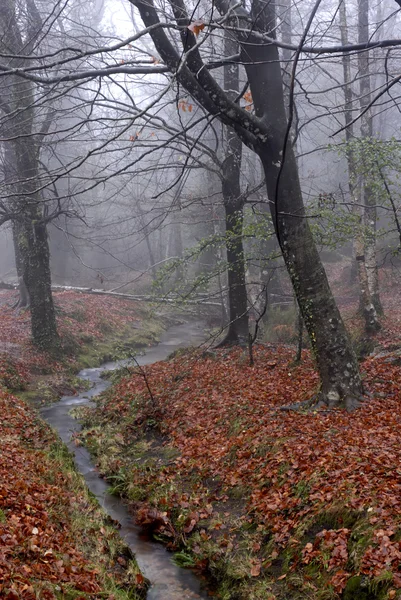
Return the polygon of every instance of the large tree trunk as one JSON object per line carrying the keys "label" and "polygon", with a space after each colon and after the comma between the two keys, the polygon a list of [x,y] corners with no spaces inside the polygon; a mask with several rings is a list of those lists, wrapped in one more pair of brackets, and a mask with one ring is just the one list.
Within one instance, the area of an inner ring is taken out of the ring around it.
{"label": "large tree trunk", "polygon": [[[10,209],[14,214],[14,239],[16,250],[17,269],[22,267],[22,279],[28,290],[30,301],[32,336],[34,343],[42,349],[52,350],[58,343],[56,321],[51,289],[50,262],[46,223],[41,196],[38,187],[39,152],[35,139],[34,92],[32,83],[9,75],[2,101],[2,109],[7,115],[10,138],[5,144],[9,144],[12,160],[10,165],[13,175],[7,187],[15,198],[9,200]],[[23,54],[29,54],[32,45],[41,29],[41,20],[34,1],[27,3],[27,41],[24,41],[19,26],[15,3],[11,0],[6,0],[0,3],[0,44],[4,45],[6,53],[17,56],[21,50]],[[25,59],[14,58],[10,60],[10,67],[22,67]]]}
{"label": "large tree trunk", "polygon": [[27,287],[30,299],[31,322],[32,338],[35,344],[42,349],[51,351],[57,347],[58,339],[55,314],[51,288],[51,280],[49,262],[50,258],[46,225],[40,218],[36,219],[27,219],[21,235],[20,249],[23,260],[23,279]]}
{"label": "large tree trunk", "polygon": [[[363,392],[357,359],[333,296],[306,217],[295,156],[289,138],[283,91],[282,78],[277,47],[273,45],[258,45],[256,42],[242,47],[242,59],[245,63],[257,116],[265,122],[271,133],[268,139],[260,144],[257,149],[264,168],[273,221],[284,259],[309,336],[321,380],[320,400],[330,407],[344,405],[349,409],[356,407]],[[274,1],[264,4],[255,3],[254,26],[259,27],[264,31],[274,32],[275,24]]]}
{"label": "large tree trunk", "polygon": [[18,202],[21,217],[18,226],[18,251],[23,271],[22,275],[28,291],[30,300],[31,324],[33,342],[40,348],[50,350],[54,349],[58,343],[58,336],[51,287],[50,258],[47,229],[43,207],[36,189],[38,178],[38,167],[37,152],[33,138],[29,137],[23,141],[18,139],[15,141],[18,172],[21,178],[18,184],[20,198]]}

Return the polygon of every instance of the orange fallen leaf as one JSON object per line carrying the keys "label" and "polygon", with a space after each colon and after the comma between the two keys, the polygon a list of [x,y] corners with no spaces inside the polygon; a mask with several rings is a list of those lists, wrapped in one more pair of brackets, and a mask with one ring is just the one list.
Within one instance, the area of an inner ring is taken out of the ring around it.
{"label": "orange fallen leaf", "polygon": [[199,20],[192,22],[188,27],[189,30],[196,36],[198,36],[201,31],[205,28],[205,24],[203,21]]}
{"label": "orange fallen leaf", "polygon": [[261,569],[261,563],[257,562],[259,563],[255,563],[252,567],[250,573],[252,577],[257,577],[260,575]]}

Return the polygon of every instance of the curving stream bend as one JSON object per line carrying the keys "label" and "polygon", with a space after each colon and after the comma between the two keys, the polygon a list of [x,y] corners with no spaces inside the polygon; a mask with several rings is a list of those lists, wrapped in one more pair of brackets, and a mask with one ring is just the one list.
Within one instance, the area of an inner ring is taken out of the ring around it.
{"label": "curving stream bend", "polygon": [[[117,369],[124,361],[104,363],[100,368],[83,369],[78,376],[92,382],[92,387],[81,396],[65,396],[58,403],[41,409],[41,415],[59,434],[63,441],[74,455],[77,469],[84,476],[87,486],[97,498],[100,504],[110,516],[121,524],[120,534],[124,540],[134,553],[142,574],[152,582],[147,595],[147,600],[179,600],[207,598],[208,595],[204,588],[204,583],[192,572],[174,565],[170,554],[160,544],[141,538],[139,529],[133,522],[132,517],[120,499],[108,494],[108,484],[98,476],[88,451],[84,448],[75,446],[71,440],[72,434],[82,429],[79,422],[70,416],[69,412],[73,407],[91,404],[91,399],[109,387],[110,383],[100,377],[103,371]],[[146,350],[145,354],[136,358],[141,365],[151,364],[164,359],[176,349],[199,344],[204,340],[203,323],[196,323],[172,326],[164,333],[159,344]]]}

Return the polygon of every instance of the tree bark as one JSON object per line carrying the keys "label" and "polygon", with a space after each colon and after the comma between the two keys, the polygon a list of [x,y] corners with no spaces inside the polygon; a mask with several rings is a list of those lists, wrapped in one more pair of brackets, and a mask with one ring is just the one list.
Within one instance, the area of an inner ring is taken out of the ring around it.
{"label": "tree bark", "polygon": [[[375,205],[375,196],[371,185],[363,175],[362,182],[362,195],[364,206],[364,219],[363,223],[366,231],[365,238],[365,260],[369,290],[372,304],[378,314],[383,314],[383,310],[380,298],[378,272],[376,253],[376,237],[377,211]],[[366,110],[371,101],[371,89],[369,56],[368,52],[359,52],[358,59],[360,82],[360,107],[362,115],[361,120],[361,136],[362,140],[371,140],[373,135],[373,120],[372,109]],[[358,0],[358,43],[368,43],[370,40],[369,29],[369,0]]]}
{"label": "tree bark", "polygon": [[[225,224],[226,232],[225,236],[227,263],[229,319],[228,330],[224,340],[218,345],[232,344],[247,345],[249,340],[249,324],[247,300],[245,258],[242,235],[243,229],[243,215],[244,201],[241,196],[240,176],[241,172],[242,150],[242,141],[231,127],[224,126],[225,140],[225,158],[223,162],[222,177],[222,190],[225,215]],[[233,99],[239,94],[239,67],[235,64],[224,66],[224,87],[229,98]],[[238,41],[226,30],[224,42],[226,56],[238,53]]]}
{"label": "tree bark", "polygon": [[224,341],[225,344],[238,344],[245,347],[248,343],[249,331],[249,327],[245,273],[245,261],[242,237],[243,219],[243,209],[241,205],[238,209],[233,197],[231,197],[232,202],[226,203],[228,193],[226,190],[225,199],[226,250],[227,256],[227,266],[229,306],[229,320],[228,331]]}
{"label": "tree bark", "polygon": [[32,136],[24,139],[15,140],[18,173],[22,174],[18,187],[19,196],[18,203],[21,215],[21,221],[18,226],[18,238],[17,242],[22,268],[22,276],[28,290],[30,301],[32,339],[35,345],[43,349],[52,350],[58,345],[58,336],[51,287],[50,256],[46,222],[44,218],[43,206],[36,190],[38,178],[38,169],[37,150]]}
{"label": "tree bark", "polygon": [[[15,198],[8,201],[13,216],[17,269],[22,269],[22,277],[29,293],[33,342],[42,349],[53,350],[58,343],[56,321],[51,289],[50,260],[46,223],[41,196],[37,189],[38,185],[39,151],[35,139],[34,95],[33,84],[11,75],[7,79],[7,84],[2,100],[2,107],[8,118],[9,139],[4,143],[10,146],[12,177],[7,186],[8,190]],[[27,4],[27,43],[22,38],[16,13],[15,3],[10,0],[0,3],[0,24],[1,42],[6,52],[17,56],[21,50],[25,54],[29,54],[30,48],[41,28],[40,17],[33,0]],[[14,58],[10,60],[10,67],[20,67],[25,60]]]}
{"label": "tree bark", "polygon": [[[346,151],[348,170],[348,178],[350,194],[353,204],[353,213],[358,219],[359,225],[356,232],[353,245],[353,257],[358,278],[360,295],[360,309],[364,318],[366,335],[370,335],[377,332],[380,328],[375,307],[371,297],[365,254],[366,249],[365,238],[365,211],[363,205],[363,191],[366,191],[357,168],[354,149],[351,145],[354,141],[353,112],[353,101],[351,63],[349,55],[343,54],[342,59],[344,86],[344,93],[345,105],[344,116],[346,127],[345,133],[347,142]],[[340,3],[339,10],[341,41],[343,45],[348,44],[348,30],[347,25],[346,2],[344,0]]]}

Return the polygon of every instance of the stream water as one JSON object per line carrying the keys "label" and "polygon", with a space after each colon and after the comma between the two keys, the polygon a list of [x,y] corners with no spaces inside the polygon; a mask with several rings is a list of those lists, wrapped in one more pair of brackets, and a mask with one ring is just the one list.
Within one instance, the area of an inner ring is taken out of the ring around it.
{"label": "stream water", "polygon": [[[58,403],[41,409],[41,415],[58,433],[75,457],[75,462],[78,470],[84,477],[88,487],[108,514],[121,524],[120,534],[135,554],[139,566],[144,576],[152,582],[147,596],[147,600],[174,600],[197,599],[209,597],[204,588],[204,582],[191,571],[176,566],[172,560],[172,555],[166,551],[164,547],[141,536],[139,528],[134,524],[132,517],[120,499],[108,494],[108,484],[98,476],[90,456],[85,448],[75,446],[72,442],[72,434],[80,430],[80,424],[69,413],[72,408],[89,404],[93,398],[109,387],[109,382],[101,378],[101,372],[108,370],[113,370],[121,366],[122,362],[108,362],[98,368],[83,369],[78,376],[92,383],[91,389],[79,396],[63,397]],[[164,333],[159,344],[146,350],[145,354],[136,358],[140,365],[150,364],[164,359],[176,349],[199,344],[204,340],[203,323],[196,323],[172,326]]]}

